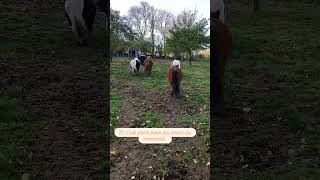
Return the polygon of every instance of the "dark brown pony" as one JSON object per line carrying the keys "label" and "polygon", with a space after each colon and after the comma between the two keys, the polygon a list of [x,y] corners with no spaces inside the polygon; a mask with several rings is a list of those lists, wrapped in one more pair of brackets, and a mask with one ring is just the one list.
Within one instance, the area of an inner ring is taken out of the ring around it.
{"label": "dark brown pony", "polygon": [[228,27],[219,20],[220,12],[221,11],[216,11],[211,14],[212,19],[212,23],[213,45],[213,54],[210,56],[213,58],[212,79],[214,82],[211,84],[214,86],[213,88],[214,110],[217,112],[221,112],[224,108],[223,109],[224,101],[224,95],[223,91],[224,81],[225,67],[227,60],[231,54],[232,52],[232,37]]}
{"label": "dark brown pony", "polygon": [[183,78],[183,74],[181,70],[181,69],[178,68],[178,66],[173,66],[169,71],[168,76],[168,80],[170,84],[170,89],[169,93],[171,96],[180,97],[180,82],[181,82]]}
{"label": "dark brown pony", "polygon": [[145,59],[144,64],[144,72],[146,76],[149,76],[151,74],[153,63],[151,56],[149,56]]}

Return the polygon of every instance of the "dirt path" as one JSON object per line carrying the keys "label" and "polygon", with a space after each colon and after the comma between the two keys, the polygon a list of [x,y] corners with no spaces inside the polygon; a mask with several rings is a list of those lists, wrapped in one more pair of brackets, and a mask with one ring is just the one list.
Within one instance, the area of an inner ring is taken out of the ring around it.
{"label": "dirt path", "polygon": [[[152,179],[156,177],[159,178],[159,170],[168,170],[168,174],[166,178],[173,179],[208,179],[209,175],[209,167],[205,165],[195,164],[192,162],[184,162],[182,159],[183,152],[191,147],[194,155],[203,151],[204,148],[199,145],[201,137],[196,137],[188,139],[178,138],[173,139],[172,143],[163,147],[165,149],[161,149],[160,145],[144,145],[139,143],[138,139],[134,138],[123,138],[115,139],[110,148],[116,149],[118,153],[116,157],[114,157],[114,163],[111,169],[111,179],[128,179],[134,176],[137,179]],[[194,103],[189,102],[185,99],[175,99],[170,97],[165,93],[154,91],[146,91],[139,83],[127,81],[120,81],[116,82],[112,82],[111,90],[115,87],[121,91],[122,103],[119,118],[119,122],[118,127],[141,127],[142,122],[139,118],[139,114],[149,111],[153,111],[164,115],[163,123],[165,127],[183,127],[175,122],[177,117],[186,114],[195,114],[198,108]],[[159,157],[155,154],[151,153],[160,149],[164,151],[163,157]],[[196,133],[200,135],[200,130]]]}

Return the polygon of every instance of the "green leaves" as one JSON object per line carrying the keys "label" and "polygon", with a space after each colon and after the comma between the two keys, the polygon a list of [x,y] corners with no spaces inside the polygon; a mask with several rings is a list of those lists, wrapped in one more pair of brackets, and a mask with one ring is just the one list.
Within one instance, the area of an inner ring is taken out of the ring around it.
{"label": "green leaves", "polygon": [[112,50],[115,51],[122,51],[127,49],[131,47],[129,46],[132,46],[132,42],[135,40],[137,35],[134,33],[132,29],[127,22],[127,20],[123,17],[121,17],[119,11],[111,10],[111,24],[110,22],[111,28],[111,38]]}
{"label": "green leaves", "polygon": [[189,53],[195,50],[203,49],[208,46],[209,42],[209,37],[206,35],[208,30],[207,25],[208,24],[206,19],[205,18],[201,19],[198,21],[196,21],[196,11],[194,12],[188,11],[184,11],[178,16],[173,29],[169,30],[170,34],[170,36],[167,41],[167,45],[170,50],[174,53],[176,54],[183,53]]}

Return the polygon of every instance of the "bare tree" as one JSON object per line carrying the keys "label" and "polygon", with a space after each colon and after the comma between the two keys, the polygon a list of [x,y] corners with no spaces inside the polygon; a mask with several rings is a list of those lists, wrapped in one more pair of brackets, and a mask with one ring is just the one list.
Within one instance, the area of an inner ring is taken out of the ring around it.
{"label": "bare tree", "polygon": [[141,1],[140,4],[140,6],[133,6],[129,9],[128,13],[129,17],[130,20],[128,21],[136,33],[139,35],[140,39],[141,40],[143,40],[145,38],[147,31],[149,28],[148,19],[149,21],[149,16],[148,9],[149,5],[147,2],[143,1]]}
{"label": "bare tree", "polygon": [[154,55],[155,45],[155,24],[157,13],[157,9],[152,6],[148,5],[147,8],[148,17],[150,24],[150,30],[151,38],[152,48],[151,52],[153,56]]}
{"label": "bare tree", "polygon": [[162,37],[163,43],[163,52],[165,56],[167,55],[166,52],[166,42],[167,34],[169,33],[169,29],[173,27],[173,21],[174,17],[172,13],[168,11],[159,9],[161,10],[158,10],[157,18],[156,23],[156,29],[158,30]]}
{"label": "bare tree", "polygon": [[174,24],[179,27],[186,27],[194,25],[196,23],[198,11],[196,10],[193,11],[189,10],[185,10],[181,12],[174,21]]}

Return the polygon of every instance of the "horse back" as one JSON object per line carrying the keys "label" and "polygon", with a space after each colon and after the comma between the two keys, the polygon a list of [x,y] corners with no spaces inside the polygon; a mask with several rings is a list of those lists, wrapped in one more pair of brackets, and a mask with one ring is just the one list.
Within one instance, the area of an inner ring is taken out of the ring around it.
{"label": "horse back", "polygon": [[144,65],[146,70],[150,70],[152,68],[153,64],[152,60],[148,59],[146,59],[144,63]]}
{"label": "horse back", "polygon": [[232,51],[233,46],[232,37],[228,27],[219,20],[218,19],[214,19],[213,22],[213,32],[215,37],[214,41],[215,41],[216,48],[215,53],[220,56],[226,57],[230,55]]}
{"label": "horse back", "polygon": [[[172,82],[175,81],[174,78],[178,78],[176,80],[177,82],[175,83],[179,83],[181,82],[183,78],[183,74],[181,70],[182,69],[180,69],[176,67],[172,67],[169,71],[168,76],[168,80],[170,83],[174,83]],[[175,75],[176,77],[173,76]]]}

